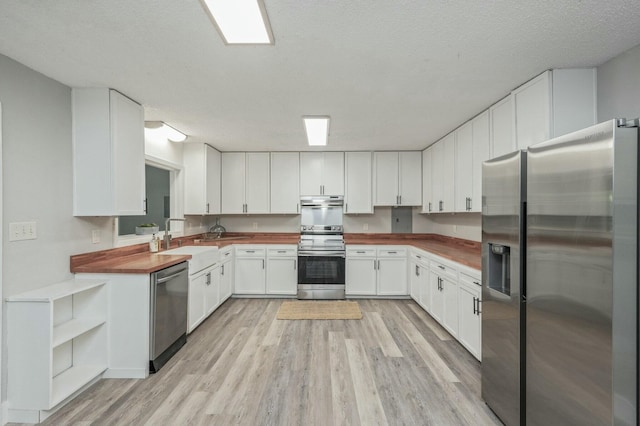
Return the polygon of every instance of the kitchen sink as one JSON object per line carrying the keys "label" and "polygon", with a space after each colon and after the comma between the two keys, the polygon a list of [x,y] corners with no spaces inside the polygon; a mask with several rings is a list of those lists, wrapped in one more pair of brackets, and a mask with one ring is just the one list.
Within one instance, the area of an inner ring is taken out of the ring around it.
{"label": "kitchen sink", "polygon": [[191,255],[192,257],[189,261],[189,273],[190,275],[198,272],[216,263],[220,258],[218,246],[183,246],[173,249],[166,250],[158,253],[160,255]]}

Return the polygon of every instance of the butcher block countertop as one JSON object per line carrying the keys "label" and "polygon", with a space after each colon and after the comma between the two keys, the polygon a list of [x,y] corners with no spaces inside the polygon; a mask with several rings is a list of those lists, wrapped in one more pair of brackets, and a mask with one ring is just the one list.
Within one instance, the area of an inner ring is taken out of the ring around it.
{"label": "butcher block countertop", "polygon": [[[70,269],[72,273],[112,273],[149,274],[190,259],[190,255],[160,255],[149,252],[148,244],[139,244],[131,246],[75,255],[70,257]],[[354,234],[346,233],[345,238],[346,245],[360,245],[364,244],[379,245],[410,245],[472,268],[480,270],[481,264],[480,243],[432,234]],[[172,241],[171,249],[182,245],[200,245],[224,247],[235,244],[297,244],[299,239],[299,233],[227,233],[224,238],[211,241],[202,240],[201,235],[177,238]]]}

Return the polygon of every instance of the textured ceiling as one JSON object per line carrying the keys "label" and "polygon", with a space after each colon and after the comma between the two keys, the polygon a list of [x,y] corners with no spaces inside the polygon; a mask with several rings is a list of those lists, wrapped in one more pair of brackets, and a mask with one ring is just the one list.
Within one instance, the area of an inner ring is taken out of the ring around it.
{"label": "textured ceiling", "polygon": [[421,149],[483,110],[517,86],[548,68],[595,66],[640,43],[640,9],[636,0],[505,0],[501,1],[455,0],[340,0],[264,0],[275,38],[275,46],[225,46],[198,0],[1,0],[0,5],[0,52],[50,77],[72,87],[113,87],[144,105],[146,120],[162,120],[190,135],[190,140],[207,142],[222,150],[307,150],[301,115],[331,115],[331,133],[327,150]]}

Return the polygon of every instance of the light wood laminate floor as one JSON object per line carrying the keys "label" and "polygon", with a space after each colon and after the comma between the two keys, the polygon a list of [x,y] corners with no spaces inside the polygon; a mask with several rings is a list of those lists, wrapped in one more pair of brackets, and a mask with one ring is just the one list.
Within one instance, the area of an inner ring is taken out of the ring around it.
{"label": "light wood laminate floor", "polygon": [[47,425],[337,425],[501,425],[480,398],[480,364],[427,314],[411,300],[360,300],[363,320],[318,320],[288,321],[274,319],[281,300],[259,299],[230,299],[189,336],[187,344],[156,374],[144,380],[108,379],[100,381],[45,421]]}

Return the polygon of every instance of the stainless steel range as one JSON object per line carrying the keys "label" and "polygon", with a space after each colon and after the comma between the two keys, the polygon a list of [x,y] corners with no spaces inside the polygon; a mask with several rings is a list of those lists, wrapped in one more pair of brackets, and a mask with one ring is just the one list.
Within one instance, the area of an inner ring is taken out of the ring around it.
{"label": "stainless steel range", "polygon": [[298,247],[298,299],[345,299],[345,246],[343,236],[343,196],[309,196],[301,198],[301,235]]}

